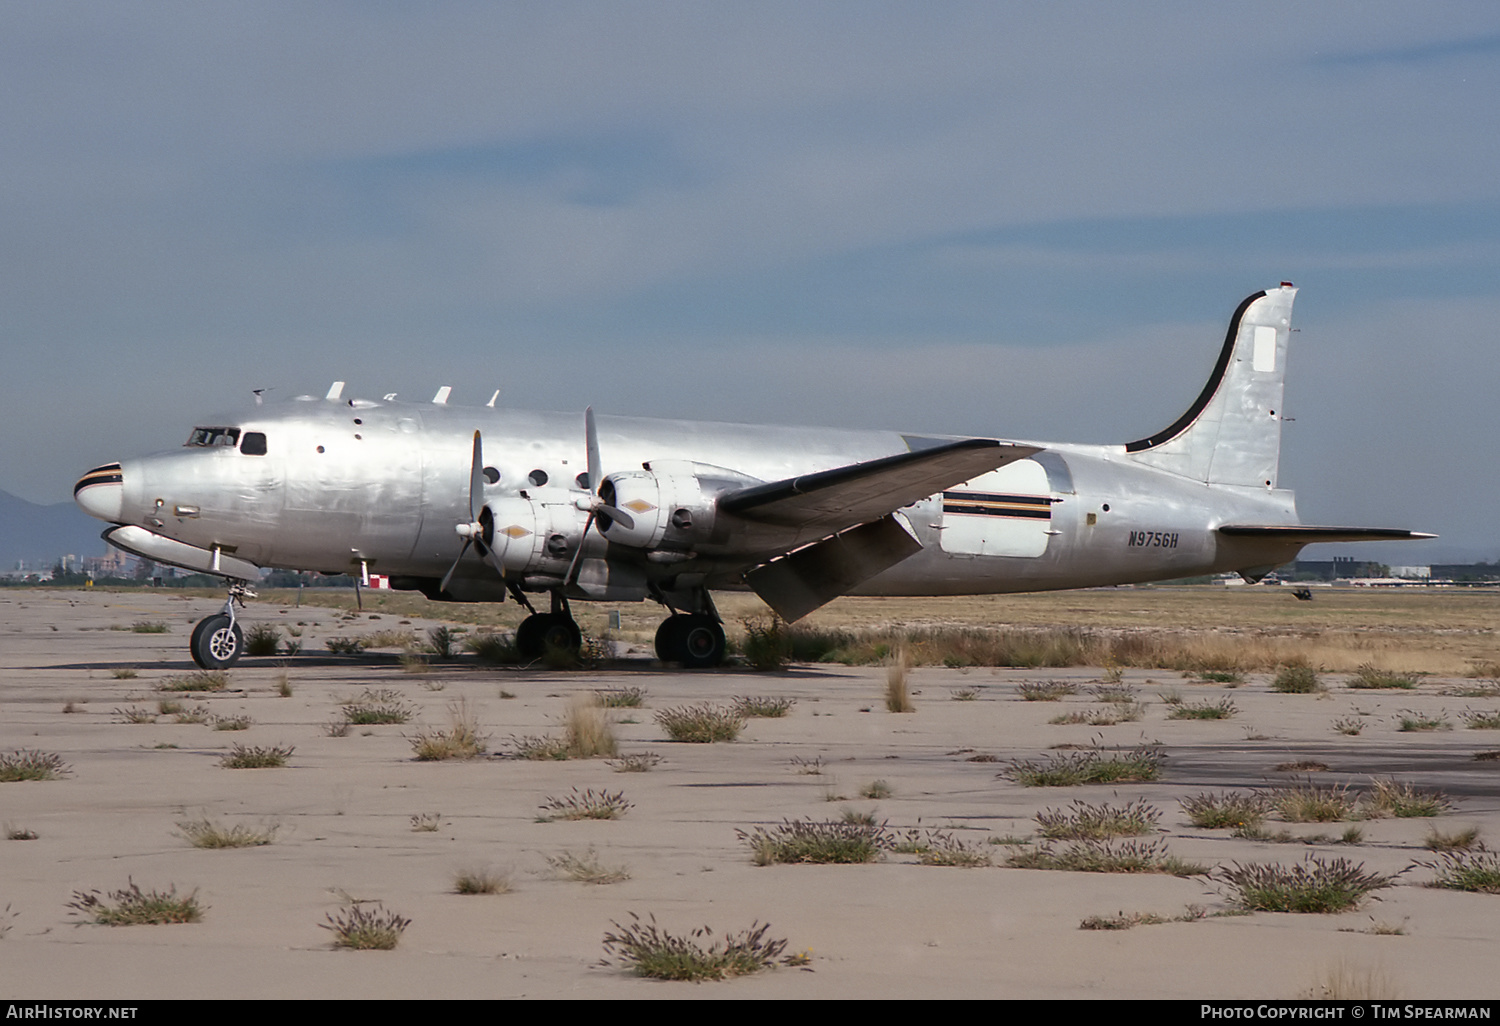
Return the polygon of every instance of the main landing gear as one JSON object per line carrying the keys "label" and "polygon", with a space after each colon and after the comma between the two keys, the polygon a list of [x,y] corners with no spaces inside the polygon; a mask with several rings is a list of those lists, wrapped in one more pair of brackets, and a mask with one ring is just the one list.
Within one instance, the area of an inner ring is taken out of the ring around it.
{"label": "main landing gear", "polygon": [[190,653],[195,663],[204,670],[220,670],[229,668],[237,662],[244,650],[243,633],[236,620],[235,611],[236,602],[243,606],[247,597],[254,597],[254,592],[244,585],[233,585],[229,590],[229,596],[221,612],[202,619],[195,627],[190,638]]}
{"label": "main landing gear", "polygon": [[[722,625],[706,592],[699,603],[709,611],[693,613],[672,613],[660,626],[655,637],[655,651],[660,660],[694,669],[718,666],[723,662],[726,652],[726,640]],[[550,648],[577,654],[582,647],[582,632],[571,614],[566,598],[558,591],[552,591],[552,607],[550,612],[537,612],[517,589],[512,592],[531,612],[516,629],[515,642],[518,653],[523,660],[529,661],[541,658]]]}
{"label": "main landing gear", "polygon": [[726,650],[725,636],[721,623],[713,616],[705,613],[679,614],[670,615],[660,626],[655,637],[656,655],[664,662],[676,662],[687,668],[707,668],[722,664]]}

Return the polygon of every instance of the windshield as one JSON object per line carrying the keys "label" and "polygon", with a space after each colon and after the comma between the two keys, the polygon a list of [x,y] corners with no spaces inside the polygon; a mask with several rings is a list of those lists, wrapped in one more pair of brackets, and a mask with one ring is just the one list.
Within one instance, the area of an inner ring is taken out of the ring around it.
{"label": "windshield", "polygon": [[235,447],[238,442],[240,432],[238,428],[220,427],[195,427],[185,445],[187,447]]}

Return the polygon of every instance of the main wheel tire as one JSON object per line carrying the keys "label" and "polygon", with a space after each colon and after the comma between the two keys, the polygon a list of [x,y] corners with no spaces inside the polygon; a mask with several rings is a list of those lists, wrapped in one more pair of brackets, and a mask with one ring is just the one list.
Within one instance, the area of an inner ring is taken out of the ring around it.
{"label": "main wheel tire", "polygon": [[698,614],[687,618],[679,640],[679,660],[685,668],[706,668],[718,666],[723,662],[726,650],[726,641],[722,625],[710,616]]}
{"label": "main wheel tire", "polygon": [[243,634],[238,624],[227,615],[222,613],[205,618],[196,625],[190,640],[190,651],[195,664],[206,670],[220,670],[229,668],[238,661],[244,650]]}
{"label": "main wheel tire", "polygon": [[655,636],[655,651],[658,659],[664,662],[675,662],[680,661],[682,649],[680,636],[686,629],[689,616],[682,614],[672,614],[660,624]]}
{"label": "main wheel tire", "polygon": [[576,655],[582,649],[582,632],[574,620],[562,614],[538,613],[527,617],[517,628],[515,642],[518,654],[527,662],[544,656],[550,646]]}

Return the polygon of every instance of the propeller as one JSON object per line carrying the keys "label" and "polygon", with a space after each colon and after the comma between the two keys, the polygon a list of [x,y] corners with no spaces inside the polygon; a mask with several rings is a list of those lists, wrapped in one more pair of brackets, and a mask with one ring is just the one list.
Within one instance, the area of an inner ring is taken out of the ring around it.
{"label": "propeller", "polygon": [[602,500],[599,493],[602,477],[600,452],[593,409],[591,405],[585,409],[585,433],[587,465],[587,472],[590,494],[588,500],[579,500],[578,508],[588,510],[588,515],[576,550],[565,579],[565,585],[571,585],[575,581],[584,545],[590,530],[601,515],[621,524],[627,530],[633,529],[634,521],[630,514]]}
{"label": "propeller", "polygon": [[484,479],[481,432],[477,429],[474,434],[469,492],[469,506],[470,522],[455,525],[456,534],[464,538],[464,543],[456,559],[442,580],[439,591],[446,592],[459,565],[471,544],[477,543],[481,556],[485,556],[488,550],[484,540],[486,521],[492,517],[482,500]]}

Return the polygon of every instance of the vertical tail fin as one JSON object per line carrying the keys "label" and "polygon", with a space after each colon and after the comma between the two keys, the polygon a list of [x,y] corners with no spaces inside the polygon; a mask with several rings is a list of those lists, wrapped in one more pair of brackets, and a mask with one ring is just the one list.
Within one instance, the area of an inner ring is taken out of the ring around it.
{"label": "vertical tail fin", "polygon": [[1283,282],[1279,288],[1256,293],[1242,302],[1233,316],[1215,369],[1197,400],[1175,423],[1151,436],[1126,444],[1125,452],[1137,461],[1208,483],[1275,488],[1277,483],[1281,427],[1281,412],[1291,313],[1296,290],[1290,283]]}

